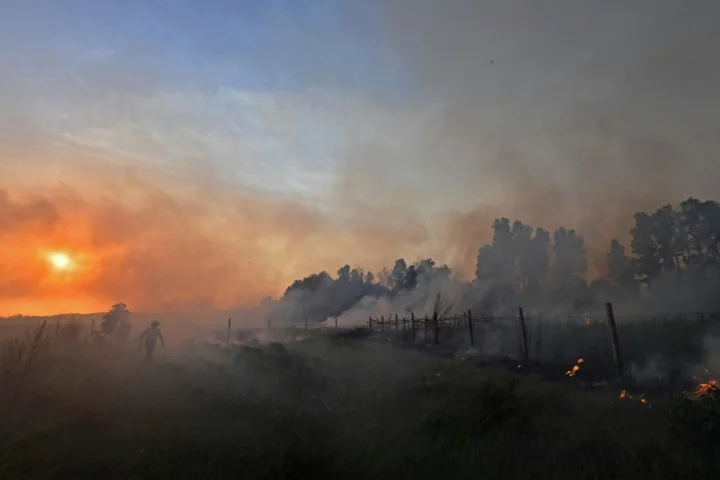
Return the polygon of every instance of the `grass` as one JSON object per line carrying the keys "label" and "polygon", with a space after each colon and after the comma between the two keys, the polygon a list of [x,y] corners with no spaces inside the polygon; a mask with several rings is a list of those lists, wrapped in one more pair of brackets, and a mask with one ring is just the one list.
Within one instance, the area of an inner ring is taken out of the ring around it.
{"label": "grass", "polygon": [[648,406],[633,399],[618,399],[618,392],[594,393],[500,370],[476,368],[460,360],[435,358],[351,334],[284,345],[227,348],[189,344],[161,351],[157,362],[145,364],[135,350],[107,351],[89,343],[77,343],[69,350],[49,349],[47,355],[53,356],[52,369],[37,370],[12,413],[0,412],[0,478],[14,479],[275,478],[561,478],[584,479],[617,478],[716,478],[719,462],[710,447],[719,440],[720,405],[713,392],[697,401],[668,397],[653,398]]}

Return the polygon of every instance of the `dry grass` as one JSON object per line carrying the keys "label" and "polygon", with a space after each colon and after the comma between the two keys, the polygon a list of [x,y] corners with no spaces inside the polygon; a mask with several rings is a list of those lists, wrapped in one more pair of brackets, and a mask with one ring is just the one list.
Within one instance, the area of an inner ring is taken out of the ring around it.
{"label": "dry grass", "polygon": [[459,360],[441,360],[370,339],[315,338],[301,343],[253,348],[187,345],[180,349],[162,351],[156,363],[146,365],[135,350],[109,352],[102,348],[70,349],[60,357],[45,381],[28,390],[11,429],[0,423],[0,478],[193,478],[536,478],[598,479],[603,478],[713,478],[718,460],[712,451],[719,424],[718,399],[709,394],[696,400],[651,399],[652,406],[630,399],[618,399],[618,392],[598,394],[542,381],[532,376],[473,367]]}
{"label": "dry grass", "polygon": [[12,408],[22,396],[23,390],[49,362],[48,354],[53,338],[47,329],[47,323],[43,322],[40,326],[29,332],[23,337],[12,338],[0,343],[0,400],[5,408]]}

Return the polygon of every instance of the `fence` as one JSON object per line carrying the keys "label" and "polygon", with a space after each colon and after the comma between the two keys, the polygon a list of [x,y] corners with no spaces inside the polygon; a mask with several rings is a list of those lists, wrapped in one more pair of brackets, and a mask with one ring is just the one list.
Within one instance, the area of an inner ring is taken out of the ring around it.
{"label": "fence", "polygon": [[407,316],[392,315],[368,318],[367,330],[385,333],[397,342],[416,344],[430,344],[454,349],[473,348],[484,356],[506,358],[525,365],[546,365],[563,374],[581,359],[583,374],[597,380],[654,375],[659,382],[673,383],[688,375],[688,369],[703,362],[711,348],[706,344],[717,336],[720,348],[720,315],[703,313],[616,316],[612,304],[607,303],[604,316],[581,316],[560,318],[544,318],[540,316],[529,316],[519,307],[515,316],[509,317],[474,316],[472,312],[440,318],[436,314],[417,317],[411,313]]}

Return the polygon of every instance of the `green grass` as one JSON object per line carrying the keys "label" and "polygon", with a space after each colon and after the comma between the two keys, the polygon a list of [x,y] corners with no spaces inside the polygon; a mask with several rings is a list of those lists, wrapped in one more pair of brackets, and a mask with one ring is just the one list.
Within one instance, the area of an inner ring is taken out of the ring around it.
{"label": "green grass", "polygon": [[710,447],[718,441],[718,402],[709,397],[698,403],[670,398],[653,398],[649,406],[632,399],[619,399],[616,390],[602,395],[507,372],[475,368],[458,360],[441,360],[370,340],[316,338],[279,348],[250,349],[191,346],[161,351],[157,363],[144,364],[135,350],[106,352],[83,343],[54,356],[54,362],[22,394],[22,402],[0,414],[0,478],[196,479],[201,478],[504,478],[592,479],[621,478],[716,478],[718,463]]}

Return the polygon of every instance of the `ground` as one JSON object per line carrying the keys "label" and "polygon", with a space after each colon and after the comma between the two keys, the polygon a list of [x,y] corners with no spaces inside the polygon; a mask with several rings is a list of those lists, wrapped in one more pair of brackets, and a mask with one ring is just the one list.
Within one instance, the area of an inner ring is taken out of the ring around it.
{"label": "ground", "polygon": [[589,392],[568,384],[546,381],[523,373],[476,366],[460,359],[437,358],[369,339],[332,339],[320,337],[308,341],[254,348],[187,344],[159,351],[157,362],[145,364],[139,352],[122,348],[110,351],[85,343],[54,349],[50,360],[37,369],[14,401],[7,399],[0,418],[0,478],[14,479],[243,478],[405,478],[666,479],[718,478],[718,403],[663,396],[642,404],[637,398],[619,398],[618,391]]}

